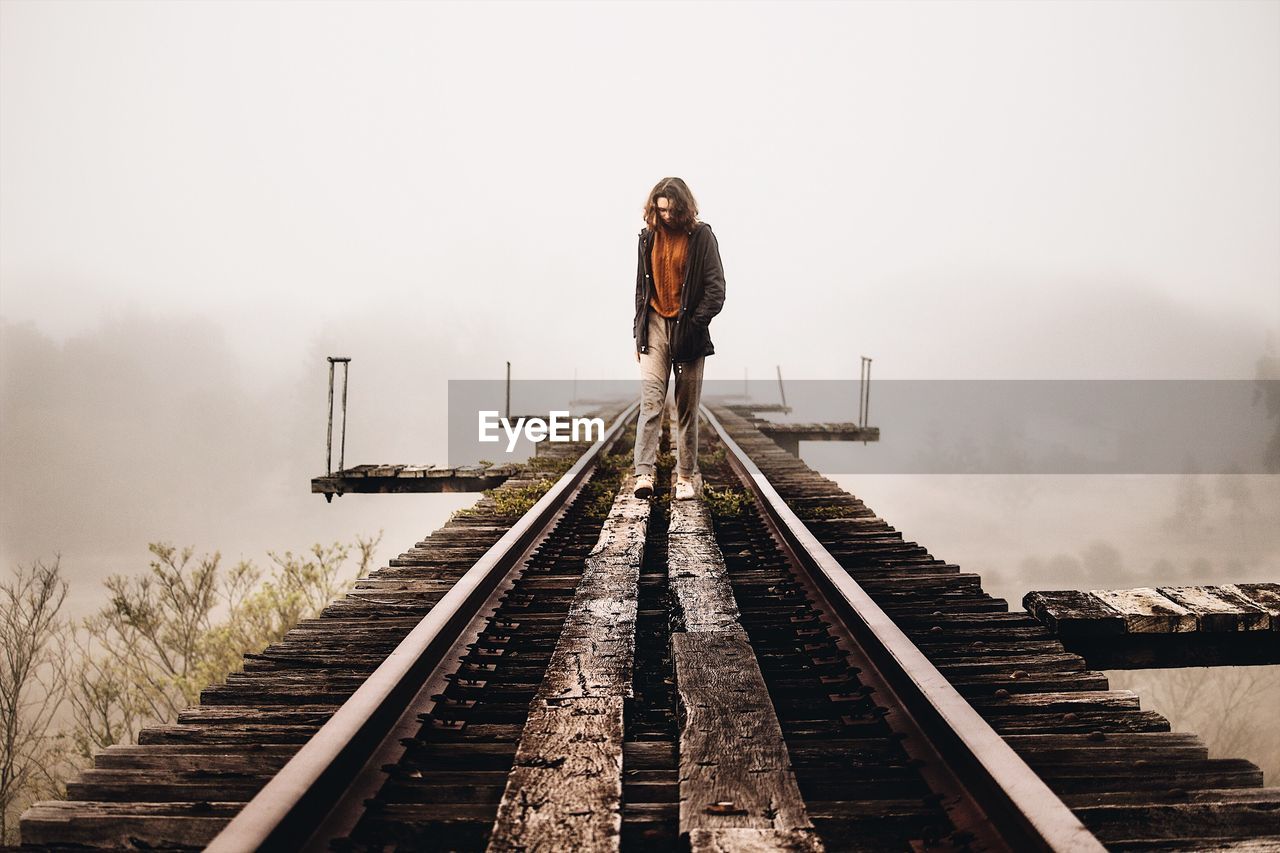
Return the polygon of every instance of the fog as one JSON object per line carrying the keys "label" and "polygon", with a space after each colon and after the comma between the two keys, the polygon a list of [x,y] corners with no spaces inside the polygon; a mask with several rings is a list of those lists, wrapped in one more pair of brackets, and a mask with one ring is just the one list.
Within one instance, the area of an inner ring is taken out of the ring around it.
{"label": "fog", "polygon": [[[0,552],[6,567],[61,553],[79,607],[92,606],[100,578],[145,567],[148,541],[164,540],[243,558],[386,530],[382,560],[407,548],[475,496],[347,495],[327,505],[307,484],[323,467],[327,354],[352,356],[347,462],[443,462],[446,381],[500,376],[508,359],[517,378],[629,378],[635,237],[646,190],[664,174],[688,179],[719,239],[729,286],[707,377],[853,378],[861,355],[874,357],[874,378],[1254,378],[1280,332],[1280,11],[1278,3],[604,4],[5,3],[0,10]],[[986,578],[990,590],[1016,603],[1029,587],[1280,580],[1277,477],[872,477],[839,480],[912,540]],[[1195,524],[1169,523],[1189,491],[1200,496]]]}

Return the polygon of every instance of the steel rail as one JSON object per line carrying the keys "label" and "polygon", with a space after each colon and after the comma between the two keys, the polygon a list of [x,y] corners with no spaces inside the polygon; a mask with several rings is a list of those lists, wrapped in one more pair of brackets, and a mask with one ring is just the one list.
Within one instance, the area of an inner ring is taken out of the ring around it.
{"label": "steel rail", "polygon": [[596,462],[617,440],[639,405],[638,399],[619,415],[604,435],[463,575],[334,714],[271,779],[205,849],[216,852],[293,849],[316,845],[315,832],[350,785],[406,713],[413,713],[410,706],[469,625],[484,613],[483,607],[499,584],[522,564],[529,550],[551,529],[583,484]]}
{"label": "steel rail", "polygon": [[964,785],[986,827],[1014,851],[1039,850],[1095,853],[1106,849],[1061,800],[985,720],[972,707],[796,516],[756,464],[747,456],[705,404],[700,409],[726,447],[729,464],[751,492],[771,529],[843,620],[861,651],[891,688],[932,748]]}

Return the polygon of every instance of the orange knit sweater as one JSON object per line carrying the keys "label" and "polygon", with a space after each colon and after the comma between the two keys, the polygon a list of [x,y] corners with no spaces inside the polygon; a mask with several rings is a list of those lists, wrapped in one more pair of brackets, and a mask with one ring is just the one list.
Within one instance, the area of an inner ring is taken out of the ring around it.
{"label": "orange knit sweater", "polygon": [[681,291],[687,265],[689,235],[682,230],[672,231],[660,224],[656,227],[652,253],[652,266],[655,293],[649,303],[659,315],[669,318],[675,317],[679,312]]}

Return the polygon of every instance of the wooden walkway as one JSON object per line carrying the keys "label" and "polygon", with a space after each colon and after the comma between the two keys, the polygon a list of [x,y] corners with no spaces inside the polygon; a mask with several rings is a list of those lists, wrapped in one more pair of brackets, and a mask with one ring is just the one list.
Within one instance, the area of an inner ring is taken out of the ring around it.
{"label": "wooden walkway", "polygon": [[634,476],[625,478],[585,567],[546,673],[531,706],[501,800],[488,851],[618,851],[622,826],[624,700],[632,695],[639,575],[650,514],[650,501],[634,498]]}
{"label": "wooden walkway", "polygon": [[443,467],[429,465],[371,464],[361,465],[313,478],[311,482],[311,493],[323,494],[327,497],[349,493],[439,493],[478,492],[498,487],[507,479],[522,471],[521,465],[503,464]]}
{"label": "wooden walkway", "polygon": [[689,838],[691,851],[750,850],[822,850],[800,792],[780,726],[755,654],[743,627],[706,505],[700,500],[671,501],[667,567],[681,628],[670,636],[681,715],[679,792],[680,798],[679,824],[681,835]]}
{"label": "wooden walkway", "polygon": [[1083,656],[1094,667],[1109,669],[1165,668],[1195,666],[1280,664],[1280,584],[1262,583],[1082,591],[1067,590],[1029,592],[1022,601],[1026,610],[1056,634],[1066,648]]}

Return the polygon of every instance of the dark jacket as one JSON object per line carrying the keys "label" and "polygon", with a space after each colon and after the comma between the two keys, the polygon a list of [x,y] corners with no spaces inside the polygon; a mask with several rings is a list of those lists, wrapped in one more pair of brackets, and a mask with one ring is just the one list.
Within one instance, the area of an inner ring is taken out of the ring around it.
{"label": "dark jacket", "polygon": [[[672,337],[671,358],[672,362],[690,362],[715,352],[709,333],[709,322],[722,310],[725,294],[725,281],[716,238],[709,225],[699,222],[694,227],[690,236],[685,277],[681,291],[681,303]],[[636,311],[633,329],[637,350],[642,353],[648,351],[647,310],[653,291],[651,255],[654,240],[652,231],[647,227],[639,233],[639,250],[636,292]]]}

